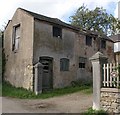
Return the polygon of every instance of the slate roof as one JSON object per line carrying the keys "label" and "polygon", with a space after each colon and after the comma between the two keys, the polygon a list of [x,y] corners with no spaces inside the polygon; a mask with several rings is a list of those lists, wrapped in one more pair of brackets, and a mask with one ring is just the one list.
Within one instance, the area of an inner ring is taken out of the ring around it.
{"label": "slate roof", "polygon": [[20,8],[18,8],[25,11],[35,18],[36,19],[43,21],[50,22],[48,23],[53,23],[58,25],[66,27],[74,30],[79,31],[79,28],[66,23],[62,21],[57,18],[53,18],[41,15],[27,10]]}
{"label": "slate roof", "polygon": [[111,39],[115,42],[120,42],[120,34],[116,34],[118,35],[114,35],[110,36],[110,40]]}
{"label": "slate roof", "polygon": [[101,39],[107,40],[113,42],[114,42],[111,38],[110,40],[110,36],[109,38],[108,36],[104,34],[100,34],[99,32],[88,30],[84,30],[83,28],[83,30],[86,35],[90,35],[95,37],[99,37]]}
{"label": "slate roof", "polygon": [[[47,22],[58,25],[62,27],[64,27],[69,28],[80,33],[81,34],[86,35],[90,35],[94,37],[98,37],[102,39],[108,40],[109,41],[114,42],[114,40],[113,39],[109,39],[111,38],[103,34],[101,34],[98,32],[93,31],[89,30],[85,30],[85,29],[80,30],[80,28],[66,23],[57,18],[53,18],[49,17],[36,13],[32,12],[22,8],[17,8],[20,9],[26,12],[30,15],[34,17],[36,19]],[[7,25],[8,25],[10,21],[9,21]]]}

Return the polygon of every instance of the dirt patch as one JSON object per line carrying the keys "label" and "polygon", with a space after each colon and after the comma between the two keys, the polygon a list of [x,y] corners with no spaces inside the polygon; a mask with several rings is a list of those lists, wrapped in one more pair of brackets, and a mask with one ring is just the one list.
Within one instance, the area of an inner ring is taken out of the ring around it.
{"label": "dirt patch", "polygon": [[55,107],[55,104],[47,103],[42,103],[44,102],[40,103],[37,103],[33,105],[28,105],[31,107],[35,109],[44,109],[48,108]]}
{"label": "dirt patch", "polygon": [[[63,96],[55,97],[47,99],[22,99],[24,100],[20,99],[13,99],[7,98],[9,99],[4,98],[4,101],[7,101],[7,107],[5,106],[6,102],[3,102],[3,109],[4,107],[3,111],[6,112],[9,110],[11,112],[15,111],[13,109],[13,108],[11,110],[12,105],[14,107],[15,106],[19,106],[17,107],[18,113],[20,113],[19,108],[20,107],[21,107],[20,110],[23,109],[23,111],[26,111],[30,113],[80,113],[84,112],[89,109],[92,105],[92,94],[84,94],[80,92],[77,93],[71,94]],[[7,108],[4,108],[5,107]]]}

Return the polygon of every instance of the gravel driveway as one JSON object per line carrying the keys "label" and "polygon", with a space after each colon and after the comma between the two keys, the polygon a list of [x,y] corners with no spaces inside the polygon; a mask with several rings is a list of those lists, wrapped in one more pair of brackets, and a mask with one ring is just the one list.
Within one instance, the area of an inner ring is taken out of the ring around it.
{"label": "gravel driveway", "polygon": [[4,97],[2,99],[2,113],[80,113],[84,112],[89,108],[92,106],[92,94],[84,94],[80,92],[76,92],[78,93],[75,93],[67,95],[56,97],[51,98],[47,99],[20,99]]}

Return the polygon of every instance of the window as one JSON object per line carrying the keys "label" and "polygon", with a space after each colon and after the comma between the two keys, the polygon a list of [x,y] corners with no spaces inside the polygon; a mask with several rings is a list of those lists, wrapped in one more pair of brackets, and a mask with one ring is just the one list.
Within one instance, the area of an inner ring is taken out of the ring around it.
{"label": "window", "polygon": [[53,26],[53,37],[63,38],[62,37],[62,29],[59,27]]}
{"label": "window", "polygon": [[85,68],[85,65],[87,58],[84,57],[80,57],[79,60],[79,68]]}
{"label": "window", "polygon": [[106,41],[105,40],[101,40],[101,48],[106,49]]}
{"label": "window", "polygon": [[13,37],[12,46],[12,50],[16,52],[17,51],[19,47],[20,33],[20,24],[18,25],[13,27]]}
{"label": "window", "polygon": [[63,59],[60,59],[60,71],[69,71],[69,59],[65,58],[61,58]]}
{"label": "window", "polygon": [[92,37],[90,36],[86,36],[86,45],[91,46],[92,46]]}

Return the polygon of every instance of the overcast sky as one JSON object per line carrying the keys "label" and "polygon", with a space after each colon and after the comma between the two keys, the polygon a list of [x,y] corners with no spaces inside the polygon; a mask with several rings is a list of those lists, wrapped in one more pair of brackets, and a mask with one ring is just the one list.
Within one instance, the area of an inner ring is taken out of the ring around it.
{"label": "overcast sky", "polygon": [[0,0],[0,29],[3,29],[3,26],[9,21],[7,20],[11,20],[12,17],[15,12],[15,10],[19,7],[35,12],[41,14],[51,17],[58,18],[65,22],[69,23],[70,20],[69,17],[72,16],[79,7],[84,4],[86,6],[90,9],[94,9],[96,6],[101,7],[102,7],[108,11],[106,12],[113,14],[116,18],[118,15],[118,7],[117,5],[119,0]]}

